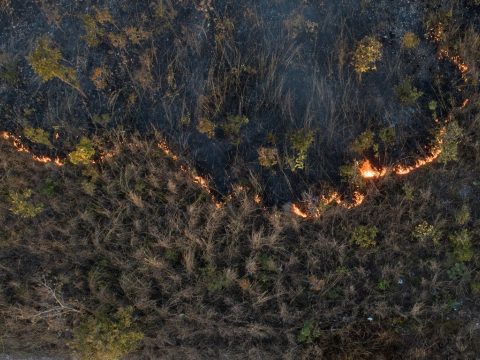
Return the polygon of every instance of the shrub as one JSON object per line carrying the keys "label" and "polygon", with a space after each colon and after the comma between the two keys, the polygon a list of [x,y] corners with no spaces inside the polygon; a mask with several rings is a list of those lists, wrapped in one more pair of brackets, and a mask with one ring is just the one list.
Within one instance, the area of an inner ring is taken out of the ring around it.
{"label": "shrub", "polygon": [[364,153],[367,150],[373,147],[374,143],[374,135],[372,131],[368,130],[359,135],[352,143],[350,147],[355,153],[360,154]]}
{"label": "shrub", "polygon": [[469,222],[471,217],[470,210],[467,204],[463,204],[461,208],[455,215],[455,219],[458,225],[464,225]]}
{"label": "shrub", "polygon": [[28,56],[28,61],[37,75],[45,82],[55,78],[57,78],[75,88],[79,90],[80,86],[75,70],[61,64],[62,55],[59,49],[53,45],[51,41],[48,37],[44,36],[39,39],[36,49]]}
{"label": "shrub", "polygon": [[94,69],[90,77],[90,78],[94,85],[97,90],[102,90],[106,88],[108,84],[108,81],[111,75],[109,70],[105,67],[104,66],[102,67],[98,67]]}
{"label": "shrub", "polygon": [[85,33],[84,39],[89,47],[94,47],[98,46],[101,42],[105,34],[105,30],[99,27],[95,18],[91,15],[88,14],[83,16],[83,22]]}
{"label": "shrub", "polygon": [[376,70],[376,64],[382,57],[382,44],[378,40],[371,36],[367,36],[358,43],[353,56],[353,65],[357,73],[360,74],[373,70]]}
{"label": "shrub", "polygon": [[406,32],[402,38],[402,42],[401,44],[403,48],[412,49],[418,47],[420,40],[418,36],[412,32]]}
{"label": "shrub", "polygon": [[460,262],[467,262],[472,260],[474,254],[473,249],[471,243],[471,236],[470,232],[466,229],[458,232],[454,234],[449,236],[449,238],[453,245],[453,251],[456,259]]}
{"label": "shrub", "polygon": [[446,164],[445,163],[458,160],[458,145],[463,135],[462,129],[456,121],[450,121],[446,126],[444,135],[440,144],[440,148],[441,152],[439,156],[439,162]]}
{"label": "shrub", "polygon": [[257,150],[258,156],[258,160],[261,166],[269,168],[274,166],[278,164],[278,158],[279,156],[277,148],[261,147]]}
{"label": "shrub", "polygon": [[87,318],[74,332],[74,339],[70,345],[71,348],[78,357],[83,360],[91,359],[100,360],[117,360],[136,349],[140,340],[144,337],[141,332],[133,330],[133,323],[132,319],[133,307],[120,308],[112,318],[105,314],[101,314]]}
{"label": "shrub", "polygon": [[292,171],[296,171],[298,169],[304,169],[308,151],[312,144],[314,140],[314,132],[309,130],[301,130],[290,134],[289,139],[292,147],[295,153],[293,157],[288,158],[287,161]]}
{"label": "shrub", "polygon": [[23,191],[17,192],[12,192],[9,194],[10,204],[11,204],[10,209],[14,214],[19,216],[23,218],[33,218],[43,211],[43,205],[35,205],[28,201],[32,195],[32,191],[29,189]]}
{"label": "shrub", "polygon": [[359,170],[359,165],[357,161],[353,163],[340,166],[339,172],[343,182],[347,183],[354,188],[363,188],[365,185],[365,181],[361,174]]}
{"label": "shrub", "polygon": [[226,120],[221,126],[222,130],[224,131],[225,135],[231,139],[235,142],[237,142],[239,134],[240,134],[241,128],[249,123],[249,119],[247,117],[238,115],[229,115]]}
{"label": "shrub", "polygon": [[54,148],[50,141],[48,133],[44,130],[40,128],[26,128],[24,131],[24,135],[32,142],[44,145],[50,148]]}
{"label": "shrub", "polygon": [[89,164],[95,154],[95,150],[91,141],[87,137],[82,137],[79,143],[76,148],[76,150],[70,153],[68,157],[71,163],[76,165],[81,164]]}
{"label": "shrub", "polygon": [[317,338],[320,336],[320,332],[314,329],[313,321],[309,320],[304,323],[304,324],[297,337],[298,342],[307,344],[311,343]]}
{"label": "shrub", "polygon": [[203,118],[200,118],[198,123],[197,126],[197,130],[201,133],[206,135],[207,137],[212,138],[215,134],[215,125],[213,122],[206,118],[202,117]]}
{"label": "shrub", "polygon": [[447,269],[447,274],[450,280],[454,281],[468,278],[469,275],[468,270],[464,263],[455,263],[448,271]]}
{"label": "shrub", "polygon": [[394,88],[396,95],[401,103],[407,105],[414,105],[417,101],[424,93],[420,91],[412,85],[411,80],[406,79],[396,86]]}
{"label": "shrub", "polygon": [[384,145],[392,145],[395,141],[396,136],[396,132],[394,127],[385,127],[387,128],[382,128],[379,132],[379,137],[381,141],[382,141]]}
{"label": "shrub", "polygon": [[438,243],[442,235],[441,231],[433,225],[425,221],[423,221],[415,227],[412,233],[412,235],[415,239],[420,241],[423,242],[430,240],[431,240],[435,243]]}
{"label": "shrub", "polygon": [[351,238],[354,243],[362,248],[370,248],[376,246],[376,238],[378,233],[378,229],[374,226],[357,226],[354,230]]}

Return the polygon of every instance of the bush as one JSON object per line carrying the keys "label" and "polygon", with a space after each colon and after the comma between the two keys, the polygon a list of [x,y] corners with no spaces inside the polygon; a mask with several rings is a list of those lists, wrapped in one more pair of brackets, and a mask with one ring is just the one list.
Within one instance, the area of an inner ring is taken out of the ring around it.
{"label": "bush", "polygon": [[370,248],[376,246],[376,238],[378,233],[378,229],[374,226],[357,226],[354,230],[352,236],[352,240],[354,243],[362,248]]}
{"label": "bush", "polygon": [[320,332],[314,329],[313,321],[309,320],[304,323],[304,324],[297,337],[298,342],[300,343],[304,343],[308,344],[313,342],[314,340],[320,336]]}
{"label": "bush", "polygon": [[412,49],[418,47],[420,40],[418,36],[412,32],[406,32],[402,38],[402,42],[401,44],[403,48]]}
{"label": "bush", "polygon": [[352,151],[360,155],[369,149],[373,147],[374,143],[374,135],[372,131],[368,130],[361,134],[352,142],[351,147]]}
{"label": "bush", "polygon": [[238,142],[238,137],[242,128],[243,127],[249,123],[249,119],[247,117],[238,115],[229,115],[226,120],[221,126],[222,129],[227,137],[231,139],[235,142]]}
{"label": "bush", "polygon": [[197,130],[208,137],[211,138],[215,135],[215,124],[208,119],[206,118],[200,118],[198,123],[197,126]]}
{"label": "bush", "polygon": [[41,144],[46,146],[49,148],[53,148],[53,146],[50,142],[48,133],[44,130],[40,128],[26,128],[24,131],[24,135],[31,141],[35,143]]}
{"label": "bush", "polygon": [[95,150],[91,141],[87,137],[82,137],[79,144],[77,145],[76,150],[70,153],[68,157],[71,163],[76,165],[81,164],[87,165],[91,162],[92,158],[95,154]]}
{"label": "bush", "polygon": [[441,152],[439,158],[439,162],[446,164],[447,162],[454,161],[458,160],[458,145],[463,135],[462,129],[456,121],[452,121],[447,124],[445,128],[445,132],[441,142],[440,147]]}
{"label": "bush", "polygon": [[62,55],[59,49],[53,45],[51,41],[48,37],[44,36],[39,39],[36,49],[28,56],[28,61],[37,75],[45,82],[55,78],[57,78],[66,83],[78,89],[80,86],[75,70],[61,64]]}
{"label": "bush", "polygon": [[9,196],[11,205],[10,209],[14,214],[19,216],[23,218],[33,218],[43,211],[43,205],[35,205],[29,202],[33,192],[29,189],[23,191],[17,192],[12,192]]}
{"label": "bush", "polygon": [[382,57],[382,44],[377,40],[373,37],[367,36],[360,41],[357,45],[356,49],[353,56],[353,65],[357,73],[360,74],[373,70],[376,70],[376,64]]}
{"label": "bush", "polygon": [[417,101],[424,93],[420,91],[412,85],[411,80],[407,79],[404,80],[394,88],[396,95],[401,103],[407,105],[414,105]]}
{"label": "bush", "polygon": [[430,240],[431,240],[435,243],[438,243],[442,235],[441,231],[433,225],[432,225],[425,221],[423,221],[423,222],[417,225],[414,229],[412,233],[412,235],[415,239],[420,241],[423,242]]}
{"label": "bush", "polygon": [[133,330],[132,317],[133,307],[120,308],[113,317],[103,314],[87,318],[74,332],[74,339],[70,346],[76,355],[83,360],[116,360],[135,350],[138,346],[139,341],[143,339],[143,333]]}
{"label": "bush", "polygon": [[453,251],[456,259],[460,262],[467,262],[472,260],[474,254],[473,249],[471,243],[471,236],[470,232],[466,229],[458,232],[454,234],[449,236],[449,238],[452,243],[454,248]]}
{"label": "bush", "polygon": [[308,151],[312,144],[314,140],[314,135],[313,131],[307,130],[301,130],[290,134],[289,139],[296,156],[286,159],[292,171],[296,171],[298,169],[304,169]]}
{"label": "bush", "polygon": [[279,157],[278,150],[275,148],[261,147],[257,150],[258,156],[258,160],[261,166],[269,168],[274,166],[278,164],[278,155]]}

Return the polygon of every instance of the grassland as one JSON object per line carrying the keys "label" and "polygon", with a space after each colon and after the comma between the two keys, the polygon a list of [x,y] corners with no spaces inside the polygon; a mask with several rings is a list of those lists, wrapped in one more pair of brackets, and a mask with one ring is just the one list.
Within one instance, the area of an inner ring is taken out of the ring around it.
{"label": "grassland", "polygon": [[[398,2],[390,9],[389,2],[200,1],[22,2],[0,0],[0,18],[7,26],[0,29],[0,130],[5,131],[0,147],[0,353],[49,355],[77,359],[476,359],[480,351],[480,187],[479,4],[474,0]],[[332,191],[344,200],[362,196],[358,206],[339,206],[319,199]],[[363,176],[359,164],[367,159],[375,176]],[[300,213],[291,212],[294,202]]]}

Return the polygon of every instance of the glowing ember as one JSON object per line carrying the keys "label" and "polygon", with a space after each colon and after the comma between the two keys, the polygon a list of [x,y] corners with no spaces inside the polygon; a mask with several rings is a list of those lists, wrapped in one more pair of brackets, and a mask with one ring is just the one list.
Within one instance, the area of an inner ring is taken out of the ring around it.
{"label": "glowing ember", "polygon": [[158,145],[159,148],[163,151],[166,156],[171,158],[175,161],[179,160],[178,159],[178,156],[173,153],[169,147],[165,140],[162,140]]}

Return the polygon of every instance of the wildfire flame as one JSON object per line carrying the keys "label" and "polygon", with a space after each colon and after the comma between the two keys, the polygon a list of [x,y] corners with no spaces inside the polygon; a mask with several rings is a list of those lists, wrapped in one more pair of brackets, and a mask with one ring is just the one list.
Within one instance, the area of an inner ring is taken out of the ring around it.
{"label": "wildfire flame", "polygon": [[387,168],[376,169],[372,166],[371,162],[367,159],[366,158],[359,166],[359,171],[362,177],[368,179],[384,177],[387,173]]}
{"label": "wildfire flame", "polygon": [[309,215],[301,210],[296,204],[292,204],[291,207],[291,212],[297,216],[301,217],[302,218],[309,218]]}
{"label": "wildfire flame", "polygon": [[46,156],[38,156],[34,154],[24,145],[22,143],[20,138],[8,132],[4,131],[0,133],[0,137],[10,143],[16,151],[25,153],[30,154],[33,160],[40,163],[45,164],[53,164],[57,166],[63,166],[64,162],[58,157],[54,158]]}

